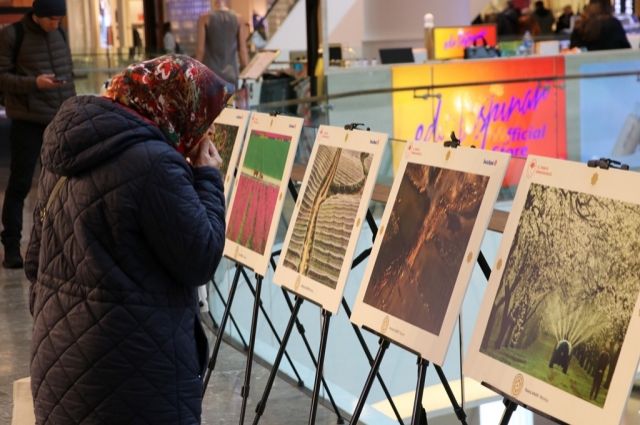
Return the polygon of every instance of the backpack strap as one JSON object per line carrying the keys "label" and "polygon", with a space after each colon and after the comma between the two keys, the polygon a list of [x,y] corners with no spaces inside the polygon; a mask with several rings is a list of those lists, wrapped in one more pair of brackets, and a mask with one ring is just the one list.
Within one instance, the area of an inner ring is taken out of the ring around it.
{"label": "backpack strap", "polygon": [[[14,28],[15,32],[15,40],[12,59],[13,59],[14,68],[17,67],[17,63],[18,57],[24,38],[25,32],[24,25],[22,21],[18,21],[11,24]],[[58,26],[58,30],[64,41],[67,45],[67,38],[66,33],[61,26]]]}
{"label": "backpack strap", "polygon": [[15,31],[15,39],[13,51],[12,62],[15,70],[17,66],[17,61],[18,57],[24,38],[24,26],[21,20],[12,24]]}
{"label": "backpack strap", "polygon": [[57,197],[61,189],[65,183],[69,179],[65,176],[61,176],[56,183],[50,194],[45,207],[40,210],[40,219],[42,223],[45,221],[48,211],[56,197]]}

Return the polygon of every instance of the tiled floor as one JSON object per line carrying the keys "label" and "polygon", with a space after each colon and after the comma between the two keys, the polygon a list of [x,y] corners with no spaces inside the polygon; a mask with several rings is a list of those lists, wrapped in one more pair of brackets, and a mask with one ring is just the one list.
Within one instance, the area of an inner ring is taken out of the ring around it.
{"label": "tiled floor", "polygon": [[[29,347],[31,328],[31,319],[26,305],[27,293],[27,282],[22,270],[7,270],[0,268],[0,425],[11,424],[12,382],[17,379],[28,375]],[[217,366],[204,400],[203,424],[225,425],[238,423],[241,401],[240,391],[243,385],[245,362],[245,355],[231,347],[223,344]],[[260,423],[266,425],[307,424],[310,398],[296,387],[281,379],[276,379],[267,408]],[[251,389],[253,397],[249,399],[245,423],[251,423],[254,417],[255,405],[263,390],[269,371],[256,363],[253,368]],[[634,390],[628,404],[623,422],[624,425],[640,424],[640,392]],[[336,424],[336,417],[333,412],[320,405],[316,424],[321,425]],[[7,160],[0,145],[0,191],[5,188],[7,175]],[[454,416],[429,419],[430,425],[447,425],[460,423]],[[468,425],[479,425],[478,410],[469,412]],[[542,425],[552,423],[536,416],[534,425]],[[27,210],[31,209],[34,202],[30,199],[27,206]],[[495,423],[500,421],[496,416]]]}

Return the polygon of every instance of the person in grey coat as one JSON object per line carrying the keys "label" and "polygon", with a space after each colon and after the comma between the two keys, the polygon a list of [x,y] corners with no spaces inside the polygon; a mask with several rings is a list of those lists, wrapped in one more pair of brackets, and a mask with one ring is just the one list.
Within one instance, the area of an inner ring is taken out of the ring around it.
{"label": "person in grey coat", "polygon": [[197,287],[211,279],[222,255],[225,238],[225,205],[222,180],[218,168],[222,160],[205,133],[226,102],[225,83],[204,65],[187,56],[169,55],[132,65],[111,80],[104,96],[77,96],[66,101],[45,131],[42,153],[42,168],[32,234],[25,260],[25,271],[30,282],[30,306],[34,320],[32,340],[31,383],[37,425],[71,424],[84,425],[142,424],[157,425],[199,425],[203,389],[202,376],[207,364],[207,342],[198,318]]}
{"label": "person in grey coat", "polygon": [[65,0],[34,0],[32,11],[26,14],[19,24],[19,30],[13,25],[6,26],[0,33],[0,90],[4,95],[7,116],[11,119],[10,140],[11,161],[9,178],[2,208],[2,219],[3,229],[0,235],[4,248],[3,267],[8,268],[22,268],[23,262],[20,247],[24,201],[31,188],[33,176],[40,152],[44,130],[64,101],[75,94],[72,72],[72,60],[65,34],[59,27],[61,21],[66,14]]}

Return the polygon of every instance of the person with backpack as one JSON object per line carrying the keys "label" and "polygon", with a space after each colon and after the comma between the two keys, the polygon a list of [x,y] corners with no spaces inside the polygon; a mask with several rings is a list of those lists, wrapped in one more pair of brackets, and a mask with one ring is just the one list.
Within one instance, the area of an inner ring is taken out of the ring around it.
{"label": "person with backpack", "polygon": [[59,25],[66,14],[65,0],[35,0],[31,10],[17,23],[4,27],[0,33],[0,90],[3,94],[7,116],[11,119],[10,140],[11,161],[9,178],[2,208],[2,230],[0,238],[4,248],[4,257],[2,265],[6,268],[23,268],[23,258],[20,250],[24,201],[31,188],[33,175],[40,153],[44,130],[64,101],[75,95],[72,71],[72,58],[65,34]]}

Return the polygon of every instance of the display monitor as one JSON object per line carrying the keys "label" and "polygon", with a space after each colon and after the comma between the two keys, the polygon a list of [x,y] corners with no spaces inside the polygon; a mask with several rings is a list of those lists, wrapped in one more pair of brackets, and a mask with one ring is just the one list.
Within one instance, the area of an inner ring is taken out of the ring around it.
{"label": "display monitor", "polygon": [[415,61],[413,53],[412,48],[408,47],[401,48],[385,48],[379,49],[380,58],[380,62],[383,64],[408,63],[414,63]]}

